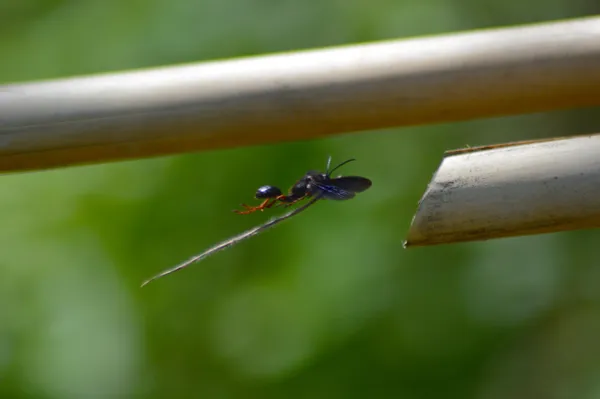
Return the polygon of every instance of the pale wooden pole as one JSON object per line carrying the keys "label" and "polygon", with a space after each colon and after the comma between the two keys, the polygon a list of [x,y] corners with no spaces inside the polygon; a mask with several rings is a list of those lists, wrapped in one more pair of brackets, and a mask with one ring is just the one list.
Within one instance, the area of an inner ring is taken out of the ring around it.
{"label": "pale wooden pole", "polygon": [[0,85],[0,171],[21,171],[197,151],[313,138],[352,131],[470,119],[569,108],[600,105],[600,17],[577,20],[300,52],[35,83]]}
{"label": "pale wooden pole", "polygon": [[435,174],[418,206],[405,243],[406,247],[451,243],[600,227],[600,134],[567,138],[524,142],[468,149],[448,153]]}

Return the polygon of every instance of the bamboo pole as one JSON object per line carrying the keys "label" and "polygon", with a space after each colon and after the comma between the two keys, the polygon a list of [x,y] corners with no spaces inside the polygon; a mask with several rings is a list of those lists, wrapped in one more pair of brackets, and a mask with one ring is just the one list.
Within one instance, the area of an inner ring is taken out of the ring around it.
{"label": "bamboo pole", "polygon": [[313,138],[352,131],[470,119],[559,109],[600,105],[600,17],[577,20],[317,50],[77,78],[0,86],[0,171],[21,171],[197,151]]}
{"label": "bamboo pole", "polygon": [[407,236],[405,247],[421,246],[468,241],[600,227],[600,134],[585,136],[494,145],[448,152],[434,176],[418,206]]}

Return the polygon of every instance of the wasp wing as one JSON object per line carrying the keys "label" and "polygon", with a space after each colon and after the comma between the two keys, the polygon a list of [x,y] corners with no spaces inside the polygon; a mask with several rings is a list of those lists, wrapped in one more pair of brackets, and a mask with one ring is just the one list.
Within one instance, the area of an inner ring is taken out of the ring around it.
{"label": "wasp wing", "polygon": [[364,191],[371,187],[372,183],[371,180],[363,177],[355,176],[343,176],[331,179],[329,183],[346,191],[357,193],[363,192]]}
{"label": "wasp wing", "polygon": [[319,190],[322,195],[322,199],[335,200],[347,200],[352,198],[356,195],[354,192],[346,190],[335,185],[324,183],[318,182],[314,182],[313,185]]}

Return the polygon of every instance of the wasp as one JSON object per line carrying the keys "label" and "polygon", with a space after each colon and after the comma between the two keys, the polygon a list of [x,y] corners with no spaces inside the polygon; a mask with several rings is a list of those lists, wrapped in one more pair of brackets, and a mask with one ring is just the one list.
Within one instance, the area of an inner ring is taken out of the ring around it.
{"label": "wasp", "polygon": [[266,185],[259,188],[254,197],[264,200],[261,204],[254,207],[242,204],[243,210],[234,210],[239,214],[248,214],[270,208],[275,205],[280,205],[288,207],[302,200],[309,198],[311,199],[305,204],[242,233],[223,241],[177,265],[158,274],[142,283],[142,287],[152,281],[175,272],[181,270],[210,256],[258,234],[300,213],[319,200],[323,199],[336,200],[347,200],[353,198],[356,194],[367,190],[372,184],[371,180],[357,176],[339,176],[332,179],[331,174],[340,167],[356,159],[349,159],[330,169],[331,157],[329,157],[325,173],[314,171],[309,171],[290,188],[287,195],[283,195],[280,189],[275,186]]}
{"label": "wasp", "polygon": [[331,161],[331,157],[328,157],[326,172],[309,171],[290,188],[287,195],[282,194],[282,191],[278,187],[270,185],[261,186],[256,192],[255,197],[264,201],[258,206],[251,206],[244,204],[240,204],[245,210],[233,210],[238,214],[249,214],[258,211],[263,211],[276,205],[282,205],[286,207],[293,205],[302,200],[318,195],[321,199],[336,200],[346,200],[354,198],[356,194],[364,191],[371,187],[372,183],[370,179],[358,176],[340,176],[333,178],[331,176],[334,171],[340,167],[350,162],[355,161],[355,159],[349,159],[330,169]]}

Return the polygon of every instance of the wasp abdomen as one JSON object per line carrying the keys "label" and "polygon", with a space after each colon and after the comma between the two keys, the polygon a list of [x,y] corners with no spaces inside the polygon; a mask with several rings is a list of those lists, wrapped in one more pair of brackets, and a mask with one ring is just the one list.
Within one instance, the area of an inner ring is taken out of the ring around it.
{"label": "wasp abdomen", "polygon": [[282,193],[281,191],[278,187],[267,185],[265,186],[261,186],[256,192],[255,197],[258,199],[274,198],[279,196],[283,194]]}

